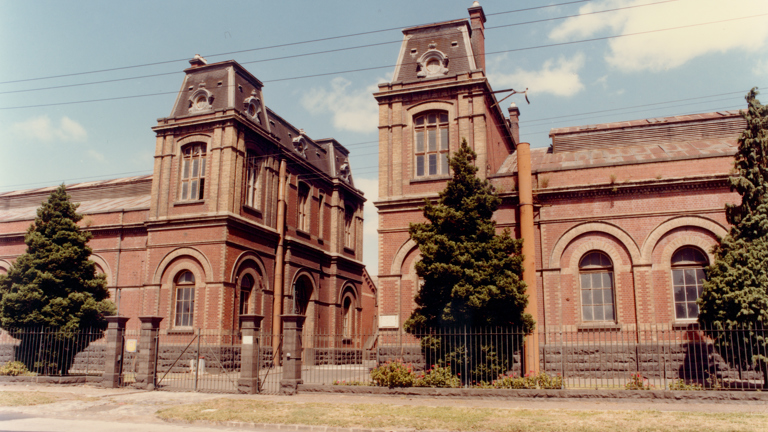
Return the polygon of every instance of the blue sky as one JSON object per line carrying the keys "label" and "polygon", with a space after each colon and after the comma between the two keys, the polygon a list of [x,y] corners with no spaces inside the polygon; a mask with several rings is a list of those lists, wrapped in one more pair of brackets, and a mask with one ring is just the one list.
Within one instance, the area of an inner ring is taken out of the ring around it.
{"label": "blue sky", "polygon": [[[0,1],[0,191],[151,173],[155,139],[151,129],[157,118],[168,116],[190,57],[199,53],[212,62],[234,58],[265,83],[265,104],[314,138],[335,137],[352,151],[351,163],[357,184],[371,201],[376,200],[377,172],[377,107],[371,93],[392,75],[404,27],[466,17],[471,1],[232,1],[142,1],[122,2]],[[487,19],[486,28],[487,73],[494,89],[529,89],[530,106],[519,95],[509,98],[521,107],[521,138],[536,147],[548,146],[550,128],[741,108],[745,92],[752,87],[768,88],[768,3],[764,0],[647,0],[546,1],[536,0],[501,1],[481,0]],[[370,205],[366,212],[365,261],[376,274],[375,209]],[[395,29],[363,35],[299,44],[293,43],[385,29]],[[123,69],[97,73],[80,73],[115,68]],[[86,104],[69,102],[110,99]],[[285,79],[324,73],[313,78]],[[61,78],[35,79],[76,73]]]}

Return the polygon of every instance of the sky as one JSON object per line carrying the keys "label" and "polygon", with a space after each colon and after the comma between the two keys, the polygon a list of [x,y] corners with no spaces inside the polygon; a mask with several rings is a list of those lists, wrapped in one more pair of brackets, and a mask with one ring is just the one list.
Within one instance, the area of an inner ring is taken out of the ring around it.
{"label": "sky", "polygon": [[[0,192],[152,173],[155,138],[151,128],[161,118],[169,115],[190,58],[199,53],[211,62],[235,59],[264,83],[264,103],[313,138],[334,137],[351,150],[350,162],[356,186],[366,194],[364,258],[370,273],[377,274],[376,200],[377,196],[377,105],[372,95],[379,83],[391,80],[405,27],[467,17],[471,0],[310,1],[145,1],[113,2],[80,0],[75,2],[0,0]],[[751,87],[768,88],[768,0],[518,0],[514,1],[480,0],[486,16],[486,72],[493,89],[528,90],[529,105],[521,95],[513,95],[501,104],[516,103],[521,110],[521,138],[535,148],[550,146],[550,128],[745,108],[744,96]]]}

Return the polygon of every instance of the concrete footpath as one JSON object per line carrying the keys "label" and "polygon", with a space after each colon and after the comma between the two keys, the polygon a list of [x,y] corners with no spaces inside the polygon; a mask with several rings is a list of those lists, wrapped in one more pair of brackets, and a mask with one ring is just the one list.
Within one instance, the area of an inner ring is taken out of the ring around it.
{"label": "concrete footpath", "polygon": [[[215,394],[184,392],[146,391],[131,389],[106,389],[88,385],[74,386],[29,385],[9,384],[0,386],[0,392],[35,392],[55,394],[63,398],[59,402],[34,406],[0,407],[0,430],[37,430],[82,431],[84,426],[77,426],[82,421],[99,422],[107,421],[116,424],[110,430],[123,430],[120,425],[126,426],[125,430],[159,431],[179,429],[181,425],[171,425],[158,418],[155,414],[158,410],[178,405],[202,402],[220,398],[252,399],[300,404],[305,403],[331,403],[336,404],[359,403],[398,406],[475,407],[517,409],[601,410],[645,410],[723,413],[768,413],[768,403],[739,401],[731,402],[655,401],[588,399],[507,400],[402,396],[306,393],[292,396]],[[60,420],[57,424],[60,428],[32,429],[23,427],[25,418]],[[206,425],[183,426],[188,431],[254,429],[248,425],[231,428],[214,425],[210,428],[200,427]],[[262,426],[255,429],[268,430],[287,429],[279,426]],[[300,430],[323,430],[323,428],[306,428]],[[138,424],[147,425],[137,430]]]}

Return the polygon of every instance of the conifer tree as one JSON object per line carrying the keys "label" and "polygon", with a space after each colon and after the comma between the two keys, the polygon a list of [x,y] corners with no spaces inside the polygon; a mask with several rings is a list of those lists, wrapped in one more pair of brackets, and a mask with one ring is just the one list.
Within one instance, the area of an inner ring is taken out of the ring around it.
{"label": "conifer tree", "polygon": [[[78,205],[72,203],[63,184],[50,194],[50,198],[37,210],[37,216],[25,235],[27,251],[18,258],[6,276],[0,277],[0,326],[22,341],[17,353],[29,368],[46,373],[67,373],[75,354],[85,348],[90,341],[88,337],[77,336],[78,331],[93,329],[96,335],[106,328],[105,316],[114,314],[114,305],[109,299],[104,275],[95,275],[95,264],[89,260],[92,250],[86,244],[93,235],[89,232],[81,231],[77,224],[83,217],[76,212]],[[44,342],[44,350],[32,345],[39,336],[29,332],[33,329],[49,328],[56,329],[57,340]],[[39,353],[34,358],[28,354],[35,351]]]}
{"label": "conifer tree", "polygon": [[[715,263],[707,269],[707,279],[704,283],[702,295],[698,302],[700,308],[699,321],[705,329],[709,329],[720,354],[734,366],[746,367],[755,363],[763,372],[766,387],[768,387],[768,358],[766,354],[768,347],[768,257],[768,107],[762,105],[756,98],[758,92],[754,88],[747,94],[748,110],[741,112],[747,124],[739,139],[739,147],[735,157],[734,176],[729,178],[730,188],[741,195],[741,204],[726,205],[726,217],[731,226],[729,233],[713,249]],[[727,331],[741,329],[744,333]]]}

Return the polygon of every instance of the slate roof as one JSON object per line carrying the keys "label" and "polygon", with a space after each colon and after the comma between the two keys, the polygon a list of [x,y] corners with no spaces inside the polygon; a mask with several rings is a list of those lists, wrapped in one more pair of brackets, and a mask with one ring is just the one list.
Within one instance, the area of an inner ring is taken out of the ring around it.
{"label": "slate roof", "polygon": [[[423,81],[431,79],[448,77],[468,73],[473,70],[471,66],[474,61],[474,55],[470,38],[464,35],[471,36],[471,28],[468,20],[464,19],[450,21],[408,28],[403,30],[404,35],[395,75],[392,82],[401,82],[406,83]],[[433,49],[439,51],[448,56],[448,74],[435,77],[417,77],[417,61],[423,54],[431,49],[429,44],[435,44]]]}

